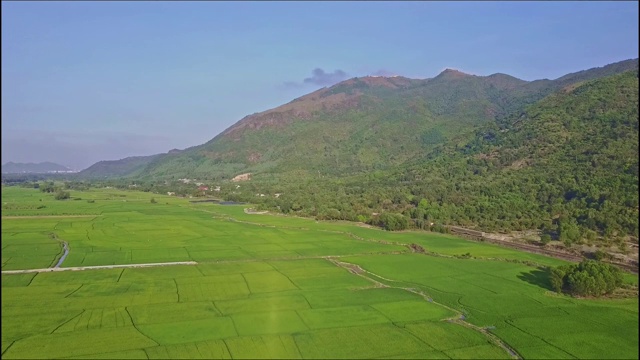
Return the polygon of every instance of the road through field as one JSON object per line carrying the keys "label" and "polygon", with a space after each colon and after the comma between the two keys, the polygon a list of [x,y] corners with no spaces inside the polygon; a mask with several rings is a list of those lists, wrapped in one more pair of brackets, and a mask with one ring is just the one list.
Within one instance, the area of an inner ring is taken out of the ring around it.
{"label": "road through field", "polygon": [[98,269],[128,268],[158,267],[159,266],[184,265],[197,265],[197,262],[193,261],[183,261],[181,262],[167,262],[157,263],[135,264],[109,265],[92,266],[74,267],[70,267],[62,268],[58,267],[52,268],[32,269],[14,270],[8,270],[0,272],[3,274],[18,274],[33,273],[48,272],[71,271],[78,271]]}
{"label": "road through field", "polygon": [[[73,271],[96,270],[103,269],[126,268],[134,268],[153,267],[177,265],[197,265],[200,263],[193,261],[181,261],[179,262],[167,262],[153,263],[131,264],[109,265],[88,266],[76,267],[55,267],[36,269],[30,269],[10,270],[2,271],[1,274],[20,274],[46,272]],[[393,251],[391,252],[381,252],[361,254],[334,255],[322,256],[301,256],[293,258],[289,258],[285,257],[281,258],[250,259],[242,260],[229,260],[207,261],[203,263],[233,263],[244,262],[267,261],[299,260],[308,259],[331,259],[351,256],[376,254],[380,255],[384,254],[389,255],[397,255],[403,252]]]}
{"label": "road through field", "polygon": [[55,218],[85,218],[101,216],[102,215],[97,214],[95,215],[40,215],[18,216],[1,216],[1,219],[34,219]]}

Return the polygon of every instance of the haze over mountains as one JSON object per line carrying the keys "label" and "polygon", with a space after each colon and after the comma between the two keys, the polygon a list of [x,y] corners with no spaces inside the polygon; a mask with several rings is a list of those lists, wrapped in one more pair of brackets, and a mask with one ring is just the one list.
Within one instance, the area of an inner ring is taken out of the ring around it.
{"label": "haze over mountains", "polygon": [[600,67],[569,74],[554,80],[524,81],[508,75],[499,73],[488,76],[476,76],[448,69],[433,78],[421,80],[400,77],[365,77],[349,79],[330,87],[321,89],[276,108],[247,116],[206,143],[183,150],[143,157],[135,157],[114,161],[102,161],[82,171],[80,177],[131,177],[164,178],[193,177],[205,179],[229,179],[242,172],[265,173],[285,173],[289,172],[320,173],[336,175],[355,174],[390,168],[421,157],[443,144],[454,142],[465,143],[477,127],[504,120],[552,93],[572,85],[638,68],[638,59],[632,59]]}
{"label": "haze over mountains", "polygon": [[50,173],[56,173],[61,172],[65,173],[70,172],[76,172],[76,171],[62,165],[50,162],[32,163],[20,163],[8,162],[2,165],[2,173],[8,174],[31,173],[39,174]]}

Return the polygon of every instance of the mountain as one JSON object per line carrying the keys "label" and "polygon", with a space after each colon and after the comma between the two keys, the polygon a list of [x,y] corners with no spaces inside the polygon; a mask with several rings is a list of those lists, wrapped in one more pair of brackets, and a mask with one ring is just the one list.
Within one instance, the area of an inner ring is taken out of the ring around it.
{"label": "mountain", "polygon": [[526,81],[501,73],[485,76],[470,75],[450,68],[431,79],[411,79],[399,76],[390,77],[372,76],[349,79],[330,87],[315,91],[276,108],[247,116],[204,144],[180,151],[149,157],[138,157],[96,164],[80,174],[87,177],[125,177],[155,179],[184,177],[217,180],[230,179],[239,174],[250,172],[259,178],[261,174],[289,174],[308,177],[318,173],[333,176],[364,173],[391,168],[416,159],[448,142],[462,144],[468,141],[476,128],[497,121],[500,125],[514,113],[521,114],[526,107],[554,92],[586,81],[638,68],[638,58],[566,75],[555,80]]}
{"label": "mountain", "polygon": [[555,80],[526,81],[504,74],[478,76],[448,69],[431,79],[412,79],[401,77],[365,77],[349,79],[330,87],[321,89],[273,109],[247,116],[208,142],[176,153],[154,159],[121,175],[155,178],[176,178],[229,179],[241,173],[251,172],[256,175],[289,173],[298,176],[311,176],[318,173],[333,176],[364,173],[390,168],[418,158],[445,143],[465,143],[473,134],[475,128],[495,121],[504,122],[513,113],[521,114],[527,106],[558,90],[589,80],[638,68],[638,58],[566,75]]}
{"label": "mountain", "polygon": [[[222,189],[221,195],[236,201],[258,203],[259,208],[317,218],[362,221],[395,229],[411,226],[434,230],[432,224],[460,225],[490,232],[537,230],[566,244],[581,243],[619,246],[624,251],[628,240],[638,241],[639,140],[638,135],[638,70],[635,69],[562,88],[499,121],[495,120],[476,127],[472,135],[463,140],[442,142],[431,151],[404,163],[367,173],[309,178],[272,174],[256,176],[236,190],[232,185]],[[278,197],[256,197],[255,193],[268,194],[281,193]]]}
{"label": "mountain", "polygon": [[58,164],[50,162],[32,163],[19,163],[9,162],[2,165],[2,173],[5,174],[32,173],[44,173],[67,172],[75,172],[75,171],[65,166]]}
{"label": "mountain", "polygon": [[119,160],[101,161],[81,171],[77,175],[78,178],[108,178],[130,176],[135,176],[141,173],[145,166],[155,159],[160,158],[166,154],[156,154],[149,156],[145,156],[129,157]]}

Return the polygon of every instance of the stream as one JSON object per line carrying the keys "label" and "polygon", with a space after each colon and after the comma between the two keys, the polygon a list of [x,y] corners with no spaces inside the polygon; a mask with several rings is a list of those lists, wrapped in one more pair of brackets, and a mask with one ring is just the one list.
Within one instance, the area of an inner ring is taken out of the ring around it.
{"label": "stream", "polygon": [[56,265],[55,264],[54,268],[59,268],[69,253],[69,250],[68,243],[65,241],[62,242],[63,246],[64,252],[63,254]]}

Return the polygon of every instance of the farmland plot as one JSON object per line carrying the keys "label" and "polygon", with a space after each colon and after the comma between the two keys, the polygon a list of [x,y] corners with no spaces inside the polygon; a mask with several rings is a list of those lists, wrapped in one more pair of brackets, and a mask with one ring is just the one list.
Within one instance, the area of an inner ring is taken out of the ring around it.
{"label": "farmland plot", "polygon": [[[196,261],[198,265],[54,272],[2,275],[2,358],[420,358],[544,358],[638,358],[638,299],[582,300],[552,294],[532,267],[499,259],[531,260],[541,264],[558,264],[562,261],[440,235],[414,232],[391,233],[340,222],[324,222],[279,216],[245,214],[242,207],[199,204],[161,195],[103,189],[72,193],[86,201],[58,201],[35,190],[3,187],[3,197],[13,204],[10,212],[2,211],[2,270],[48,267],[61,255],[60,241],[68,241],[70,252],[61,267],[188,261]],[[406,243],[417,243],[434,252],[448,256],[470,252],[479,259],[461,259],[411,254]],[[32,218],[10,218],[18,213]],[[149,203],[152,196],[159,200],[156,204]]]}

